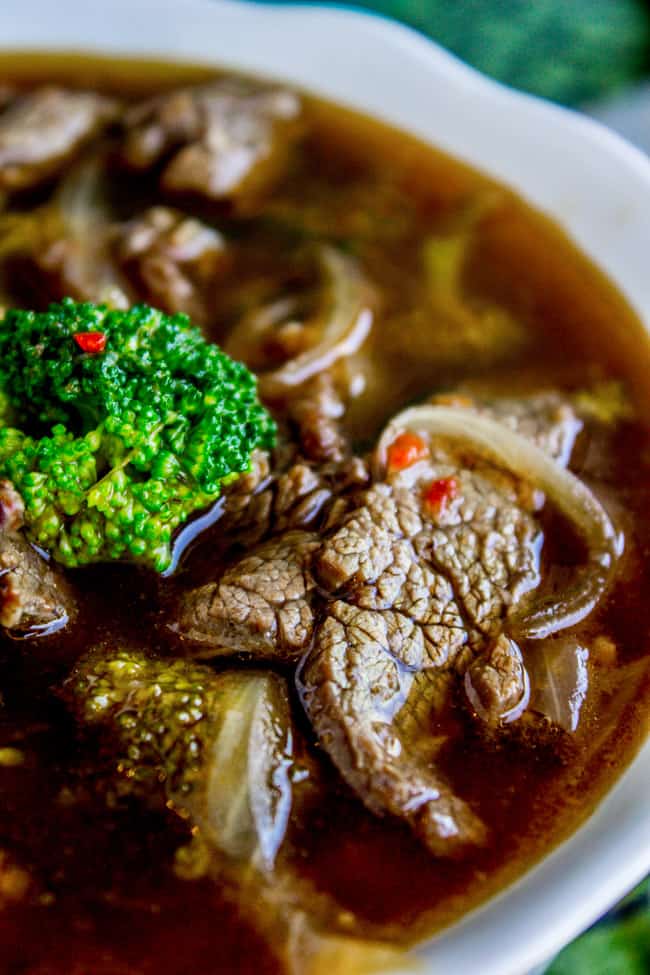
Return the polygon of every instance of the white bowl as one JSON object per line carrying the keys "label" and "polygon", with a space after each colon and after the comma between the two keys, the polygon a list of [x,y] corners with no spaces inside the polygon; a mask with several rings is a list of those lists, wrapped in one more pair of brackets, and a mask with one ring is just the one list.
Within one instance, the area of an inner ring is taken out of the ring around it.
{"label": "white bowl", "polygon": [[[419,35],[381,18],[343,10],[316,7],[273,7],[218,0],[106,0],[101,4],[81,0],[4,0],[0,7],[0,48],[85,50],[154,56],[221,65],[284,79],[406,129],[510,184],[534,204],[558,220],[578,244],[615,281],[650,330],[650,163],[644,155],[596,124],[574,114],[496,85],[465,66]],[[513,886],[417,950],[424,973],[447,975],[521,975],[549,958],[650,871],[650,747],[648,743],[586,824]]]}

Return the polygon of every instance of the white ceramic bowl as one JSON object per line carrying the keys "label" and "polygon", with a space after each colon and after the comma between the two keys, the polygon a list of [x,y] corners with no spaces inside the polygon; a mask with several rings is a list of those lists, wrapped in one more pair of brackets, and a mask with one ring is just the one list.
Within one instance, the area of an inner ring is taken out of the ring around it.
{"label": "white ceramic bowl", "polygon": [[[70,0],[4,0],[0,5],[0,47],[91,50],[106,53],[139,54],[221,65],[284,79],[406,129],[506,182],[561,223],[578,244],[610,275],[650,329],[650,163],[646,157],[600,126],[571,113],[491,83],[415,33],[383,19],[339,9],[261,6],[223,0]],[[549,958],[650,871],[650,742],[587,823],[520,881],[418,950],[423,970],[430,975],[521,975]]]}

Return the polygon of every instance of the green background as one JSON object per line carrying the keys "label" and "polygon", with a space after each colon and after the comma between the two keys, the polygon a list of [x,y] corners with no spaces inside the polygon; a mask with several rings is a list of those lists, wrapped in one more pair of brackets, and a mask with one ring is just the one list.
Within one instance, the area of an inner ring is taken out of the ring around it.
{"label": "green background", "polygon": [[642,0],[356,0],[352,3],[333,4],[372,11],[401,20],[429,35],[461,58],[500,81],[566,104],[577,105],[600,98],[650,73],[650,4]]}
{"label": "green background", "polygon": [[501,81],[567,104],[575,105],[601,97],[650,71],[650,5],[640,0],[357,0],[352,6],[373,10],[402,20],[428,34],[463,59]]}

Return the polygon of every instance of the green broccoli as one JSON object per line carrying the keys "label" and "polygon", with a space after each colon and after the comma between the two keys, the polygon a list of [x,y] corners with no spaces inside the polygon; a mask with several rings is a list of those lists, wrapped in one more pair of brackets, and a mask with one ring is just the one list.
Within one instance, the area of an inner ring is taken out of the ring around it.
{"label": "green broccoli", "polygon": [[206,747],[212,739],[224,681],[208,667],[185,659],[170,660],[151,658],[137,651],[121,648],[91,652],[81,659],[65,686],[63,695],[82,727],[99,729],[103,732],[106,746],[113,756],[125,788],[148,797],[163,792],[166,797],[188,795],[207,760]]}
{"label": "green broccoli", "polygon": [[206,340],[184,314],[169,316],[142,304],[124,312],[67,299],[42,313],[16,309],[8,311],[0,324],[0,476],[11,480],[24,499],[27,536],[67,567],[116,559],[130,559],[163,571],[171,565],[172,534],[192,513],[213,503],[224,485],[249,469],[253,449],[273,446],[276,425],[258,401],[255,376]]}

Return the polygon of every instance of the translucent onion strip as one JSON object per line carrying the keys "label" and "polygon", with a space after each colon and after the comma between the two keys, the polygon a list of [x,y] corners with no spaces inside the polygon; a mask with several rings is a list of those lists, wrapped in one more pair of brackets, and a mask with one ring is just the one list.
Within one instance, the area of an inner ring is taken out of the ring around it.
{"label": "translucent onion strip", "polygon": [[180,799],[211,843],[234,860],[255,864],[270,871],[285,834],[292,803],[290,776],[292,737],[288,699],[284,682],[275,674],[249,671],[233,671],[220,674],[219,712],[215,715],[215,732],[210,746],[204,791],[198,790],[186,800]]}
{"label": "translucent onion strip", "polygon": [[[327,245],[319,249],[319,259],[324,278],[321,310],[316,320],[308,323],[319,336],[319,341],[278,368],[259,375],[259,388],[263,396],[273,397],[285,395],[317,374],[331,368],[338,360],[351,356],[361,347],[372,327],[374,294],[354,259]],[[268,316],[262,314],[258,321],[257,331],[277,324],[278,312],[282,314],[283,304],[274,304],[269,310]]]}
{"label": "translucent onion strip", "polygon": [[465,409],[433,405],[426,405],[405,410],[393,418],[382,434],[377,449],[377,462],[381,473],[386,471],[387,448],[401,432],[409,431],[430,437],[443,437],[465,442],[483,458],[542,489],[550,501],[575,527],[588,548],[588,560],[576,583],[557,602],[540,606],[526,616],[512,621],[520,637],[541,638],[579,623],[590,613],[602,596],[611,578],[616,562],[622,551],[623,538],[615,529],[607,513],[591,491],[574,475],[562,467],[531,441],[494,420]]}

